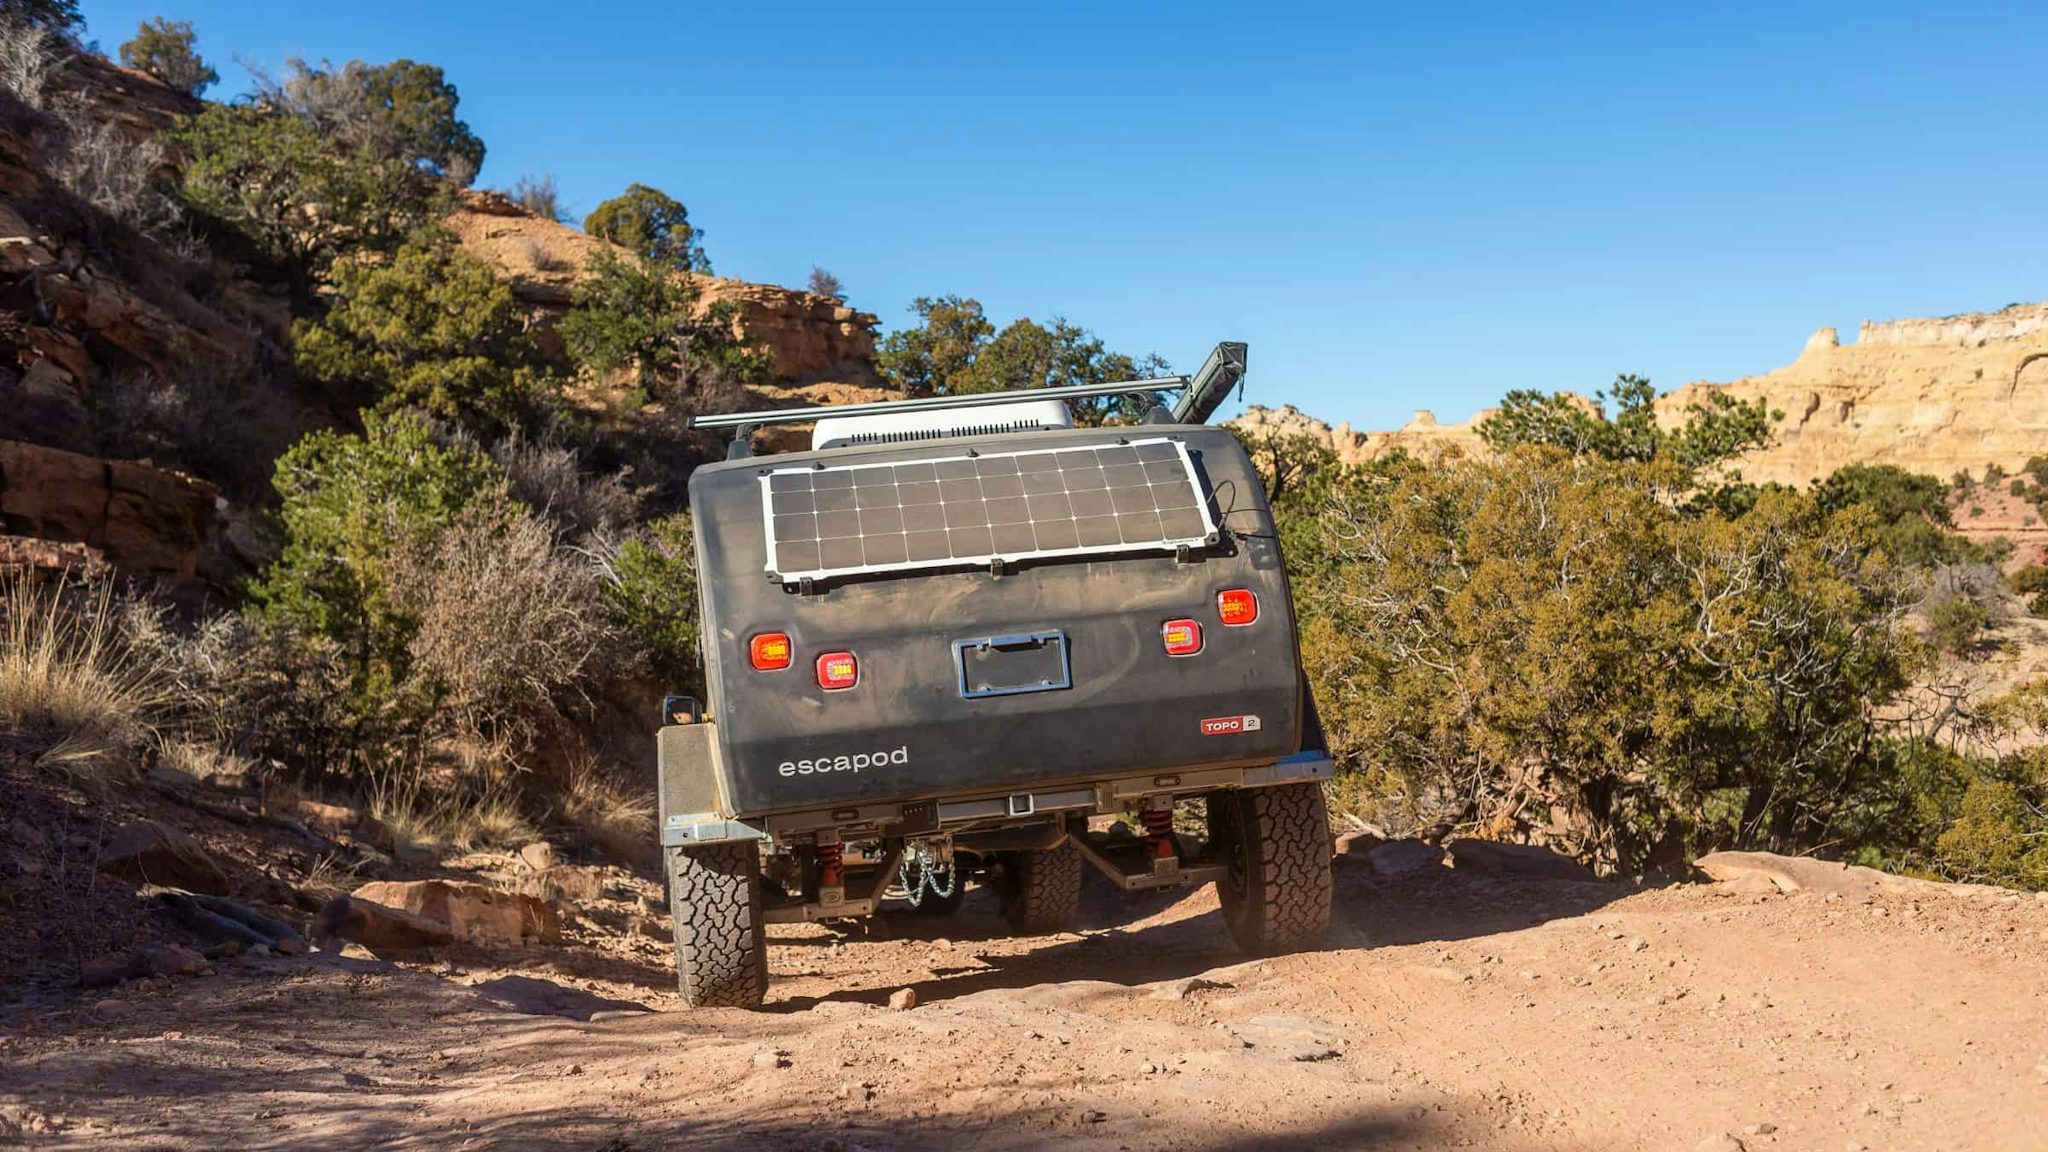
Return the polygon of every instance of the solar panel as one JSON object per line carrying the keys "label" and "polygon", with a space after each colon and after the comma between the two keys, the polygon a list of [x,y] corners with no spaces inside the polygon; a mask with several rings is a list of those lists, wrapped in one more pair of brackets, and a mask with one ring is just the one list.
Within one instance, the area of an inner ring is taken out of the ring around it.
{"label": "solar panel", "polygon": [[1216,529],[1183,442],[1155,437],[1112,445],[966,455],[906,462],[774,469],[761,476],[767,530],[767,572],[783,581],[1038,558],[1143,551],[1167,551],[1208,543]]}

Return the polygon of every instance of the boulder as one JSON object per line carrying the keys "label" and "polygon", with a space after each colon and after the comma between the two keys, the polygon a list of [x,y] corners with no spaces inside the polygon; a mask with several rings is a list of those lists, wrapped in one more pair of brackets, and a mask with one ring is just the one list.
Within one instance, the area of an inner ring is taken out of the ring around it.
{"label": "boulder", "polygon": [[446,924],[367,900],[361,900],[348,896],[337,896],[324,907],[315,928],[315,935],[330,952],[335,941],[345,941],[376,954],[395,951],[413,951],[452,944],[455,936]]}
{"label": "boulder", "polygon": [[473,882],[434,879],[414,881],[378,881],[363,886],[353,893],[354,900],[384,906],[445,926],[456,939],[483,944],[509,944],[560,939],[559,916],[551,905],[537,897],[504,891]]}
{"label": "boulder", "polygon": [[216,895],[227,892],[228,878],[206,852],[188,834],[152,821],[144,820],[125,825],[116,831],[102,852],[99,863],[100,871],[139,884],[148,884]]}
{"label": "boulder", "polygon": [[1711,879],[1747,891],[1812,892],[1862,898],[1884,892],[1903,894],[1968,894],[1976,890],[1975,886],[1950,885],[1889,874],[1870,868],[1803,857],[1789,857],[1767,852],[1716,852],[1695,860],[1695,867]]}
{"label": "boulder", "polygon": [[1551,879],[1590,881],[1598,879],[1591,871],[1570,857],[1541,846],[1463,838],[1451,840],[1448,846],[1453,867],[1463,871]]}
{"label": "boulder", "polygon": [[1384,875],[1402,875],[1440,867],[1444,861],[1444,852],[1438,847],[1413,838],[1386,842],[1371,849],[1366,855],[1375,872]]}

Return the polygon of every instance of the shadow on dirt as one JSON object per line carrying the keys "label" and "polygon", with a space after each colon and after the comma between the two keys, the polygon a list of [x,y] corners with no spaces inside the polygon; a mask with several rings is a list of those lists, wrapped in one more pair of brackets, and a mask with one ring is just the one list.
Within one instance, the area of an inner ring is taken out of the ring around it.
{"label": "shadow on dirt", "polygon": [[517,975],[508,975],[473,985],[473,991],[495,1004],[526,1015],[555,1016],[587,1022],[606,1012],[644,1013],[653,1011],[648,1006],[633,1001],[610,999],[544,979]]}
{"label": "shadow on dirt", "polygon": [[[963,953],[960,966],[938,968],[932,978],[770,1002],[767,1011],[798,1012],[830,1000],[882,1005],[897,988],[911,987],[920,1003],[932,1003],[994,989],[1015,989],[1066,981],[1099,981],[1127,987],[1184,978],[1252,959],[1235,950],[1210,893],[1181,891],[1122,893],[1092,875],[1084,891],[1079,927],[1085,936],[1048,937],[1041,946],[1017,954],[976,953],[971,945],[1013,937],[991,894],[973,889],[959,912],[951,916],[927,916],[906,908],[886,910],[874,919],[833,924],[828,934],[777,944],[827,946],[840,942],[909,941],[946,942]],[[1525,930],[1551,920],[1587,914],[1638,890],[1621,882],[1582,882],[1479,875],[1439,867],[1400,876],[1375,876],[1356,865],[1338,865],[1327,952],[1471,939]],[[1202,902],[1206,909],[1178,918],[1143,924],[1181,901]]]}

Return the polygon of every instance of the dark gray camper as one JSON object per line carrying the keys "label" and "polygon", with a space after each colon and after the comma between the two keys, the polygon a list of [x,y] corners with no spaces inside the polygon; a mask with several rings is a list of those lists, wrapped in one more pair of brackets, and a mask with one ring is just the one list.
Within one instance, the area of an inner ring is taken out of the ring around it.
{"label": "dark gray camper", "polygon": [[[691,1005],[757,1005],[766,993],[764,923],[868,915],[892,895],[932,914],[955,910],[971,880],[992,890],[1019,933],[1054,933],[1074,920],[1085,861],[1126,891],[1217,881],[1228,930],[1244,950],[1263,955],[1317,946],[1330,918],[1329,830],[1319,781],[1330,773],[1301,672],[1292,606],[1262,482],[1231,433],[1204,423],[1243,374],[1244,345],[1222,344],[1195,378],[696,418],[694,425],[736,430],[728,460],[697,469],[688,487],[695,525],[708,701],[671,698],[659,740],[660,816],[682,992]],[[1151,409],[1133,426],[1075,427],[1066,400],[1115,394],[1142,397]],[[755,426],[814,421],[812,451],[753,456]],[[1201,835],[1175,829],[1176,803],[1201,800]],[[1089,830],[1095,816],[1123,817],[1106,832]]]}

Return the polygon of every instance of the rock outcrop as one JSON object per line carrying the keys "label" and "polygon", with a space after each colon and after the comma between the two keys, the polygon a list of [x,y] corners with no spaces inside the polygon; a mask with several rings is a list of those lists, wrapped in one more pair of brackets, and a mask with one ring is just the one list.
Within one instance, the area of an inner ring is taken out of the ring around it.
{"label": "rock outcrop", "polygon": [[[1800,485],[1852,464],[1888,464],[1945,479],[1961,471],[1980,477],[1991,464],[2015,473],[2033,456],[2048,455],[2048,304],[2022,304],[1991,313],[1863,323],[1855,342],[1844,346],[1830,327],[1815,332],[1792,365],[1725,384],[1694,382],[1658,400],[1659,421],[1673,427],[1716,391],[1743,401],[1762,400],[1780,416],[1773,444],[1746,457],[1738,464],[1745,480]],[[1278,409],[1251,408],[1233,424],[1252,435],[1302,436],[1327,447],[1345,462],[1367,462],[1398,448],[1420,455],[1484,451],[1475,427],[1492,412],[1484,410],[1465,423],[1443,424],[1427,411],[1395,431],[1360,433],[1343,424],[1333,427],[1286,405]]]}
{"label": "rock outcrop", "polygon": [[[830,382],[868,387],[880,383],[874,368],[877,316],[852,309],[833,298],[776,286],[709,276],[701,277],[701,302],[705,307],[728,302],[735,308],[737,335],[772,356],[777,376],[787,384],[808,385]],[[501,270],[517,298],[544,315],[558,314],[570,305],[575,286],[594,252],[615,246],[563,224],[534,215],[498,193],[471,192],[463,208],[446,219],[466,251]]]}
{"label": "rock outcrop", "polygon": [[1888,464],[1944,478],[1962,471],[1980,476],[1989,464],[2016,472],[2034,455],[2048,455],[2048,304],[2028,304],[1984,314],[1863,324],[1856,343],[1842,345],[1831,328],[1817,331],[1793,365],[1724,385],[1693,384],[1660,400],[1660,416],[1667,421],[1683,420],[1687,408],[1715,390],[1745,401],[1760,398],[1783,415],[1774,444],[1741,462],[1745,479],[1800,484],[1850,464]]}
{"label": "rock outcrop", "polygon": [[138,462],[108,460],[17,441],[0,441],[0,530],[8,534],[83,545],[112,564],[131,571],[185,579],[193,578],[213,520],[218,491],[203,481]]}

